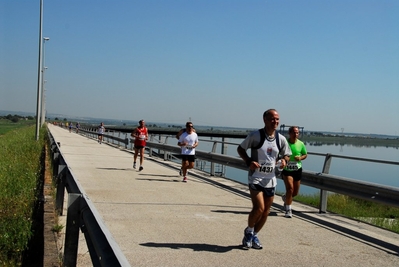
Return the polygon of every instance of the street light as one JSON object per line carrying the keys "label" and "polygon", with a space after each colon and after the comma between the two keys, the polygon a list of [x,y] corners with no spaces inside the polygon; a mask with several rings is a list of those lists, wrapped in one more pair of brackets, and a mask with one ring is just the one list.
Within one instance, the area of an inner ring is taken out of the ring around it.
{"label": "street light", "polygon": [[42,68],[42,46],[43,40],[42,40],[43,16],[43,0],[40,0],[40,17],[39,22],[40,20],[39,27],[39,50],[38,71],[37,98],[36,119],[36,131],[35,138],[37,142],[39,139],[40,121],[41,94],[42,76],[41,72]]}
{"label": "street light", "polygon": [[42,69],[41,73],[42,77],[41,82],[42,80],[41,93],[42,97],[41,106],[41,121],[40,125],[42,126],[44,124],[45,120],[45,113],[46,115],[45,108],[45,94],[44,96],[45,88],[45,71],[47,68],[45,65],[45,45],[46,41],[48,41],[51,39],[48,37],[43,37],[43,52]]}

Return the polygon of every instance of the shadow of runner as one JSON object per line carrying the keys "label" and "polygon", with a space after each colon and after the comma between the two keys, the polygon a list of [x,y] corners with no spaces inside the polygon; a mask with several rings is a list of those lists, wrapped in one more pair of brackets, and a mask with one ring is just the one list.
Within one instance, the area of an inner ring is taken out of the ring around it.
{"label": "shadow of runner", "polygon": [[149,243],[145,243],[139,244],[142,246],[160,248],[182,249],[191,249],[194,251],[203,251],[219,253],[225,253],[230,251],[234,249],[247,250],[242,247],[242,245],[230,246],[224,246],[205,244],[200,244],[192,243],[194,244],[170,243],[161,243],[147,242]]}

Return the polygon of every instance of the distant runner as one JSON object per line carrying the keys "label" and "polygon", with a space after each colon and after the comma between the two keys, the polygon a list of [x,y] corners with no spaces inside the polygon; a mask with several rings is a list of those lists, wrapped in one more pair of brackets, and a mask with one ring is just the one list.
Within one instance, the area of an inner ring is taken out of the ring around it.
{"label": "distant runner", "polygon": [[146,142],[148,139],[148,130],[145,126],[145,122],[144,120],[140,120],[139,122],[139,126],[136,128],[134,130],[131,134],[131,136],[135,138],[134,145],[134,159],[133,168],[136,168],[136,162],[138,154],[140,153],[140,164],[139,171],[143,170],[144,152],[146,144]]}
{"label": "distant runner", "polygon": [[101,123],[98,127],[98,143],[101,144],[102,144],[103,138],[103,134],[104,136],[105,130],[104,124],[102,121]]}
{"label": "distant runner", "polygon": [[181,166],[183,177],[183,182],[187,182],[187,170],[192,168],[194,167],[195,157],[195,149],[198,145],[198,135],[193,130],[193,126],[192,122],[187,122],[186,125],[186,131],[181,134],[179,138],[178,144],[181,148],[182,162],[182,168]]}

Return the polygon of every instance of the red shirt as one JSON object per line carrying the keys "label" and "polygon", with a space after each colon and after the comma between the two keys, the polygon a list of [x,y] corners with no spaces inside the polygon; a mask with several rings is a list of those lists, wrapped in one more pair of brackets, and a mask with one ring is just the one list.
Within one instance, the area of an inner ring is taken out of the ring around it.
{"label": "red shirt", "polygon": [[134,141],[135,146],[146,146],[146,140],[148,132],[147,128],[145,127],[138,127],[135,132],[135,143]]}

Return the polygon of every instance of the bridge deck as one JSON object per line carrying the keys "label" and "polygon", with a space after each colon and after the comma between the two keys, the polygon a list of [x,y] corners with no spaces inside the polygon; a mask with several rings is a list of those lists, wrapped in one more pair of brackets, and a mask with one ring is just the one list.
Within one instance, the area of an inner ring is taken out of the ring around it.
{"label": "bridge deck", "polygon": [[[298,203],[293,204],[294,216],[291,220],[283,217],[281,197],[276,196],[269,219],[259,235],[260,239],[264,246],[263,250],[243,250],[240,245],[251,205],[246,186],[220,178],[205,176],[193,170],[188,177],[188,183],[183,183],[178,173],[179,165],[146,156],[143,171],[139,172],[132,168],[132,153],[106,144],[98,144],[95,140],[69,132],[57,126],[48,125],[56,141],[61,143],[61,151],[73,173],[101,215],[105,224],[122,250],[131,266],[293,266],[399,266],[399,235],[333,214],[318,214],[317,210]],[[78,266],[90,266],[91,262],[82,233],[79,247]],[[62,215],[61,222],[66,220]]]}

